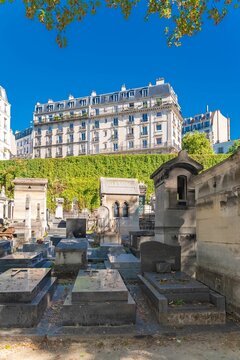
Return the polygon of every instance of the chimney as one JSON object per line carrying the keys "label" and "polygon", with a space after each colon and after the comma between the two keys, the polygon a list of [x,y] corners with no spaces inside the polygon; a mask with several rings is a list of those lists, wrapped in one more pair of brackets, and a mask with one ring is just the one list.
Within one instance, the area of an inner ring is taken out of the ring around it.
{"label": "chimney", "polygon": [[126,91],[126,85],[124,83],[121,87],[121,91]]}
{"label": "chimney", "polygon": [[97,95],[96,91],[94,90],[92,90],[91,95],[93,97]]}
{"label": "chimney", "polygon": [[160,85],[164,84],[164,78],[157,78],[156,81],[156,85]]}

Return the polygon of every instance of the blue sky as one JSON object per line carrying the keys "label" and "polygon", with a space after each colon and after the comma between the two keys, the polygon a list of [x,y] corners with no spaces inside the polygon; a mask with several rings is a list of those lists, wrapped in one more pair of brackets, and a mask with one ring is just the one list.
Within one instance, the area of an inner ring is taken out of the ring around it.
{"label": "blue sky", "polygon": [[68,48],[61,49],[56,45],[54,32],[48,32],[39,22],[25,19],[23,6],[19,3],[0,5],[0,32],[1,36],[0,67],[0,84],[6,88],[12,107],[12,128],[20,130],[29,126],[36,101],[45,102],[50,98],[58,100],[67,98],[70,93],[77,97],[87,95],[93,90],[101,93],[118,90],[124,82],[128,88],[146,85],[150,82],[154,82],[157,77],[162,77],[171,84],[178,95],[183,115],[190,116],[205,111],[207,104],[210,110],[220,109],[224,115],[231,116],[231,138],[240,137],[239,121],[240,117],[239,101],[240,97],[240,38],[239,13],[236,9],[217,27],[210,22],[206,23],[203,31],[196,36],[183,40],[181,48],[168,48],[163,31],[163,23],[155,16],[145,23],[143,19],[144,15],[143,7],[136,8],[127,22],[117,10],[101,9],[97,15],[85,19],[83,23],[72,25],[67,32],[68,40]]}

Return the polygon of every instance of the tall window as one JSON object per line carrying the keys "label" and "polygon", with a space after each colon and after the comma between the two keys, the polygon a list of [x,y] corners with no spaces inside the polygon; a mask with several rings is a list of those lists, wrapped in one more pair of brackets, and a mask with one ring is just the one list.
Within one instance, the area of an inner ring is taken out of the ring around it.
{"label": "tall window", "polygon": [[183,175],[181,175],[177,177],[177,198],[178,202],[187,204],[186,203],[187,199],[187,177]]}
{"label": "tall window", "polygon": [[127,202],[124,202],[122,210],[122,216],[124,217],[128,217],[129,215],[129,206]]}
{"label": "tall window", "polygon": [[113,206],[114,213],[114,217],[119,217],[120,215],[120,207],[118,202],[116,201]]}

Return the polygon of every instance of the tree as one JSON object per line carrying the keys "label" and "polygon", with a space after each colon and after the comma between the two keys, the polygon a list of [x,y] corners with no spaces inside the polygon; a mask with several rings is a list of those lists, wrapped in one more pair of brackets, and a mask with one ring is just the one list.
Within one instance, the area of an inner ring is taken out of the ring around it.
{"label": "tree", "polygon": [[237,152],[237,151],[240,147],[240,140],[235,140],[232,146],[229,148],[227,153],[229,154],[233,154],[233,153]]}
{"label": "tree", "polygon": [[[239,8],[239,0],[148,0],[147,9],[145,19],[148,20],[151,15],[156,14],[162,19],[169,19],[170,27],[164,28],[169,46],[174,45],[178,46],[181,45],[181,38],[185,36],[191,36],[200,31],[206,18],[213,20],[216,25],[225,17],[231,7]],[[36,18],[49,30],[57,30],[57,35],[56,40],[60,47],[66,46],[66,41],[65,32],[68,26],[74,22],[80,22],[85,18],[87,14],[95,14],[98,7],[104,4],[109,8],[116,8],[120,9],[125,19],[129,17],[133,8],[137,6],[140,0],[70,0],[63,1],[59,0],[23,0],[26,10],[26,16],[30,19]],[[1,0],[2,4],[8,0]]]}
{"label": "tree", "polygon": [[207,138],[205,133],[195,132],[193,133],[189,133],[184,136],[182,140],[182,148],[188,152],[190,154],[206,155],[215,153],[214,152],[210,142]]}

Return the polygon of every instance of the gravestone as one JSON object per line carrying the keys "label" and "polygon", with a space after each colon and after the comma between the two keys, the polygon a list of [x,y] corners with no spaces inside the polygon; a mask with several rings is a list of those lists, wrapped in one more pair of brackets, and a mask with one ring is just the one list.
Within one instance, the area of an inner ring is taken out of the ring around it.
{"label": "gravestone", "polygon": [[62,239],[57,245],[55,249],[56,253],[55,265],[54,269],[56,273],[69,274],[78,274],[79,269],[83,269],[87,267],[87,257],[88,241],[84,238],[75,238],[71,239]]}
{"label": "gravestone", "polygon": [[109,254],[108,257],[108,262],[111,269],[117,269],[120,273],[124,280],[132,280],[137,279],[138,275],[141,271],[141,267],[140,260],[134,256],[135,255],[124,253],[120,253],[122,254]]}
{"label": "gravestone", "polygon": [[43,259],[43,256],[41,252],[40,253],[34,252],[16,252],[16,253],[4,256],[0,258],[0,272],[3,272],[9,269],[14,268],[31,268],[40,266],[41,263]]}
{"label": "gravestone", "polygon": [[0,258],[2,257],[10,254],[12,250],[11,242],[8,240],[0,240]]}
{"label": "gravestone", "polygon": [[56,279],[51,277],[51,269],[12,268],[0,275],[0,327],[31,327],[37,325],[42,315],[49,303],[55,289]]}
{"label": "gravestone", "polygon": [[74,218],[69,218],[71,219],[66,219],[66,237],[69,238],[86,238],[86,219]]}
{"label": "gravestone", "polygon": [[170,270],[179,271],[181,270],[181,247],[177,245],[169,245],[156,241],[147,241],[140,245],[141,269],[141,273],[148,272],[156,272],[158,264],[165,263],[171,266]]}
{"label": "gravestone", "polygon": [[58,219],[63,219],[63,209],[64,199],[62,198],[56,198],[56,203],[55,218]]}
{"label": "gravestone", "polygon": [[65,300],[63,308],[63,322],[65,326],[78,325],[85,325],[89,326],[94,325],[119,325],[135,323],[136,317],[136,306],[134,301],[128,291],[118,271],[109,269],[107,270],[90,270],[88,271],[80,270],[76,280],[71,294]]}

